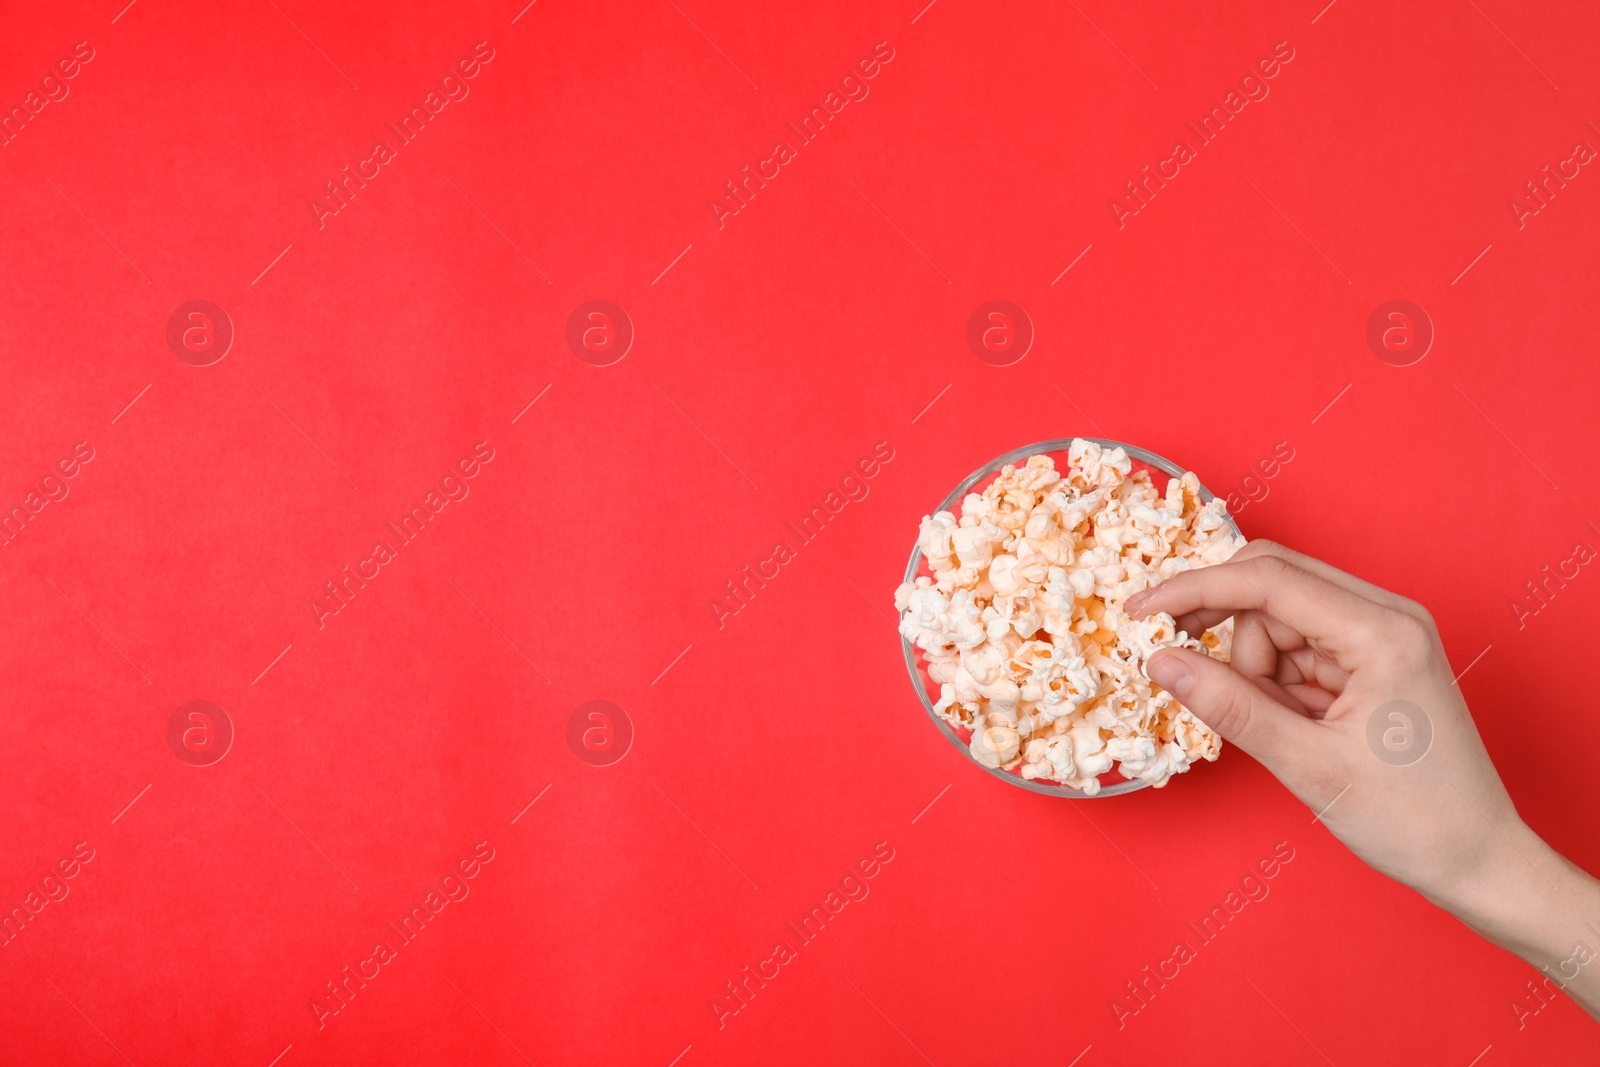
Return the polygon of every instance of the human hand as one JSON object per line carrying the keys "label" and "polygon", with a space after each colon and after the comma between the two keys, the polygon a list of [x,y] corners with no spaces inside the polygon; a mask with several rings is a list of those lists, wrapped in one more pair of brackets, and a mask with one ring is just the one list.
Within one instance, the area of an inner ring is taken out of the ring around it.
{"label": "human hand", "polygon": [[[1264,764],[1359,858],[1456,914],[1470,926],[1539,966],[1570,957],[1574,940],[1600,931],[1600,885],[1561,858],[1522,822],[1485,749],[1452,672],[1432,618],[1421,605],[1271,542],[1254,541],[1224,564],[1183,572],[1127,601],[1129,615],[1171,614],[1179,629],[1195,635],[1234,616],[1232,665],[1183,649],[1164,649],[1150,658],[1145,672],[1210,727]],[[1600,975],[1595,975],[1588,995],[1574,994],[1594,1014],[1600,1001]]]}

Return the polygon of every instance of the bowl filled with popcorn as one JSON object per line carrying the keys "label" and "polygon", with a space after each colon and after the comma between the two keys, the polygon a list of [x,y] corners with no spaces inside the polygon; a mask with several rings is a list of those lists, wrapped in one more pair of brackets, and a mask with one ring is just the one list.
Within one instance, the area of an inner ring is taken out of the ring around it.
{"label": "bowl filled with popcorn", "polygon": [[940,731],[986,772],[1033,792],[1074,798],[1115,796],[1148,786],[1160,787],[1198,761],[1218,758],[1222,739],[1143,672],[1145,661],[1163,646],[1188,648],[1227,662],[1231,653],[1232,619],[1191,637],[1165,612],[1134,619],[1123,610],[1128,598],[1178,572],[1226,561],[1245,541],[1237,525],[1195,475],[1152,452],[1120,442],[1076,437],[1042,442],[1001,455],[963,480],[922,523],[903,581],[894,594],[905,660],[923,707]]}

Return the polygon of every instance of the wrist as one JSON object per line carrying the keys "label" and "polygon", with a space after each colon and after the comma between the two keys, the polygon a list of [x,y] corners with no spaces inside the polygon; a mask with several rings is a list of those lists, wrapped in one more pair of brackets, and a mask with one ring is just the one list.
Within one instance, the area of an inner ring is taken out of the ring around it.
{"label": "wrist", "polygon": [[1502,826],[1456,886],[1436,901],[1481,935],[1550,974],[1575,955],[1580,945],[1590,950],[1600,950],[1600,883],[1564,859],[1519,819],[1513,824]]}

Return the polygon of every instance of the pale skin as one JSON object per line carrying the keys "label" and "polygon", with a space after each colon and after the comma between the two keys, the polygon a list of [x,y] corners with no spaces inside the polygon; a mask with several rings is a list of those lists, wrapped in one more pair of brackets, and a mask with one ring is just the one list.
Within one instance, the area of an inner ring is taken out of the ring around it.
{"label": "pale skin", "polygon": [[[1164,649],[1149,659],[1147,673],[1215,731],[1260,761],[1360,859],[1455,915],[1472,930],[1538,968],[1595,1019],[1600,1013],[1600,882],[1558,854],[1522,821],[1490,759],[1454,677],[1432,618],[1421,605],[1271,542],[1253,541],[1224,564],[1182,573],[1128,600],[1130,615],[1169,614],[1192,635],[1233,616],[1235,629],[1231,666],[1187,650]],[[1431,724],[1431,744],[1396,755],[1386,742],[1417,743]],[[1381,721],[1369,736],[1369,721],[1377,712]]]}

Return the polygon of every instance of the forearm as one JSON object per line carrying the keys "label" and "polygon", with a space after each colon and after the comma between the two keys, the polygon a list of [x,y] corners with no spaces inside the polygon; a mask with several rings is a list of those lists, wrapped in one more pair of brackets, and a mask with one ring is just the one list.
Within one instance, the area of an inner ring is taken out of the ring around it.
{"label": "forearm", "polygon": [[1527,961],[1545,976],[1539,984],[1565,993],[1593,1017],[1600,1020],[1600,881],[1573,865],[1520,822],[1497,836],[1486,852],[1486,862],[1479,867],[1483,877],[1471,879],[1471,886],[1437,901],[1480,935]]}

